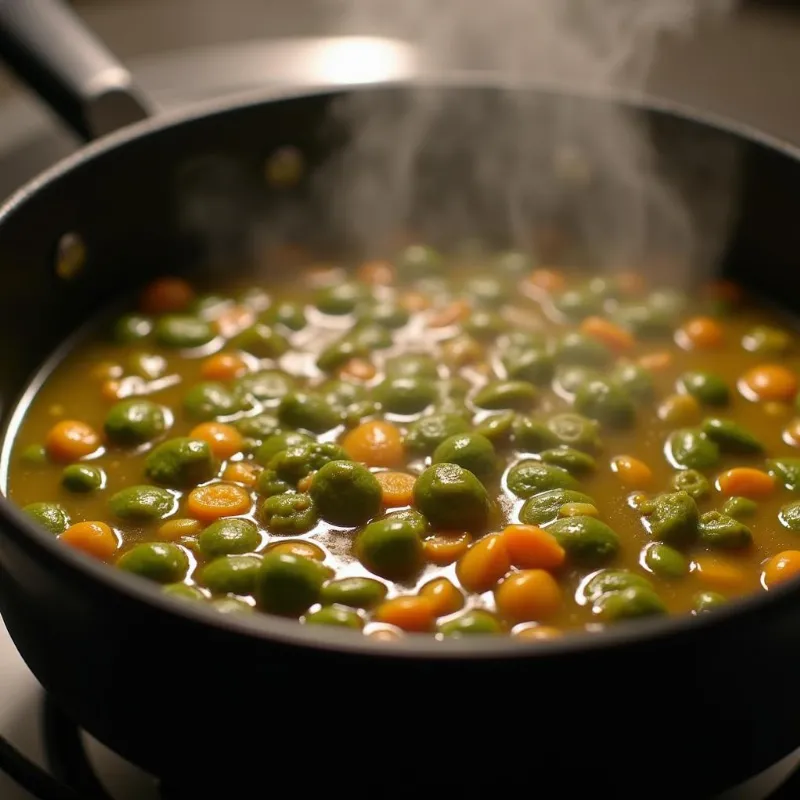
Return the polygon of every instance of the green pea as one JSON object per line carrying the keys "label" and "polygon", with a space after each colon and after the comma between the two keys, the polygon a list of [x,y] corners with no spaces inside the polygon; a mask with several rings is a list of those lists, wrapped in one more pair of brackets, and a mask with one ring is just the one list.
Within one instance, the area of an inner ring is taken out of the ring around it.
{"label": "green pea", "polygon": [[785,353],[791,345],[791,336],[785,331],[771,326],[757,326],[746,333],[741,341],[743,349],[762,355],[780,355]]}
{"label": "green pea", "polygon": [[700,470],[712,468],[719,462],[720,456],[719,446],[699,428],[683,428],[673,432],[667,439],[666,452],[668,458],[676,468],[680,468]]}
{"label": "green pea", "polygon": [[222,383],[214,382],[202,382],[193,386],[184,397],[183,406],[184,411],[189,418],[196,421],[205,421],[229,416],[241,411],[244,406],[242,399]]}
{"label": "green pea", "polygon": [[345,407],[351,404],[365,400],[367,397],[367,391],[363,386],[348,381],[340,380],[329,380],[320,389],[321,394],[329,404],[341,407]]}
{"label": "green pea", "polygon": [[226,555],[250,553],[256,550],[262,542],[262,538],[256,526],[250,520],[239,518],[228,518],[217,520],[202,531],[198,538],[198,543],[201,553],[208,559]]}
{"label": "green pea", "polygon": [[178,503],[177,498],[169,491],[159,487],[147,485],[136,485],[122,489],[111,496],[108,501],[109,506],[113,514],[123,520],[146,521],[164,519],[177,511]]}
{"label": "green pea", "polygon": [[278,418],[281,423],[289,427],[303,429],[316,434],[327,432],[341,424],[341,413],[329,405],[321,395],[301,392],[296,392],[283,397],[278,407]]}
{"label": "green pea", "polygon": [[312,529],[317,524],[317,511],[313,500],[309,495],[290,491],[268,497],[261,506],[260,517],[270,532],[283,535],[304,533]]}
{"label": "green pea", "polygon": [[308,444],[312,444],[315,442],[309,435],[293,431],[286,432],[278,432],[266,438],[255,453],[255,460],[260,464],[265,465],[269,464],[276,454],[293,447]]}
{"label": "green pea", "polygon": [[450,437],[441,443],[434,452],[432,459],[432,464],[443,463],[452,463],[464,468],[474,474],[479,480],[484,481],[496,474],[498,466],[497,458],[494,447],[489,440],[477,433],[464,433]]}
{"label": "green pea", "polygon": [[781,524],[786,528],[794,532],[800,533],[800,501],[795,501],[785,505],[779,510],[778,518]]}
{"label": "green pea", "polygon": [[[755,514],[758,508],[758,504],[754,501],[748,498],[735,496],[727,499],[721,508],[723,513],[736,519],[746,518]],[[798,520],[798,530],[800,530],[800,514]]]}
{"label": "green pea", "polygon": [[354,282],[344,282],[326,288],[320,291],[315,302],[316,308],[323,313],[333,315],[342,315],[352,313],[358,305],[370,299],[371,293],[369,289],[365,284]]}
{"label": "green pea", "polygon": [[613,557],[618,551],[620,546],[619,537],[609,526],[594,517],[586,516],[576,516],[556,520],[547,529],[557,540],[572,561],[581,564],[593,564],[603,562]]}
{"label": "green pea", "polygon": [[506,321],[499,313],[484,309],[476,309],[462,324],[462,330],[471,337],[482,342],[488,342],[494,339],[498,336],[506,329],[507,325]]}
{"label": "green pea", "polygon": [[605,366],[613,360],[613,354],[605,345],[594,339],[578,332],[570,332],[561,337],[556,349],[555,357],[558,364],[592,367],[596,368]]}
{"label": "green pea", "polygon": [[90,464],[72,464],[63,469],[61,477],[61,483],[63,487],[72,492],[79,493],[88,493],[103,488],[106,482],[106,474],[100,467]]}
{"label": "green pea", "polygon": [[559,366],[556,370],[553,385],[554,391],[567,399],[573,399],[580,387],[593,380],[601,380],[603,377],[602,373],[593,368],[578,366],[569,365],[565,366]]}
{"label": "green pea", "polygon": [[232,597],[222,597],[211,600],[211,606],[220,613],[228,614],[253,613],[253,607],[246,602],[238,598]]}
{"label": "green pea", "polygon": [[393,342],[392,336],[386,327],[377,324],[369,323],[361,323],[349,333],[349,338],[353,341],[359,349],[367,353],[388,348],[392,346]]}
{"label": "green pea", "polygon": [[284,397],[294,391],[296,383],[293,377],[285,373],[277,370],[263,370],[237,378],[233,385],[233,392],[243,406],[248,405],[253,405],[256,401],[263,405],[271,406],[276,405]]}
{"label": "green pea", "polygon": [[269,414],[261,414],[251,417],[246,417],[236,420],[233,424],[242,436],[254,440],[261,442],[281,432],[277,418]]}
{"label": "green pea", "polygon": [[25,448],[20,455],[21,461],[28,465],[42,466],[48,462],[48,459],[46,449],[43,445],[37,444],[32,444]]}
{"label": "green pea", "polygon": [[673,493],[663,494],[653,500],[652,510],[645,518],[645,524],[654,540],[670,544],[682,544],[691,542],[697,537],[699,522],[699,512],[695,501],[685,490]]}
{"label": "green pea", "polygon": [[741,549],[750,546],[753,540],[751,531],[741,522],[719,511],[712,510],[701,515],[699,521],[699,529],[700,541],[707,546],[722,549]]}
{"label": "green pea", "polygon": [[258,358],[271,359],[277,359],[289,350],[289,344],[285,338],[271,326],[260,323],[255,323],[237,334],[230,340],[229,344],[231,348],[250,354]]}
{"label": "green pea", "polygon": [[655,542],[646,546],[643,552],[642,558],[644,566],[659,577],[666,579],[677,579],[686,576],[689,571],[689,563],[685,556],[674,548],[659,542]]}
{"label": "green pea", "polygon": [[323,587],[320,594],[320,601],[324,606],[331,605],[337,605],[368,610],[374,608],[384,600],[388,592],[386,585],[378,580],[358,577],[349,577],[328,582]]}
{"label": "green pea", "polygon": [[403,520],[405,524],[411,526],[416,532],[421,539],[428,531],[428,522],[424,515],[414,509],[405,509],[403,510],[394,512],[388,515],[385,519],[399,520]]}
{"label": "green pea", "polygon": [[362,345],[353,339],[348,337],[344,337],[335,341],[322,350],[316,362],[316,366],[324,372],[329,373],[334,371],[349,361],[355,358],[366,358],[369,354],[368,350]]}
{"label": "green pea", "polygon": [[475,475],[456,464],[436,464],[427,468],[416,480],[413,491],[414,505],[433,526],[446,530],[456,530],[475,531],[484,528],[489,518],[490,501],[487,491]]}
{"label": "green pea", "polygon": [[545,423],[527,416],[517,415],[512,422],[512,438],[515,448],[519,451],[529,453],[537,453],[558,444],[558,440],[549,429]]}
{"label": "green pea", "polygon": [[576,449],[562,446],[557,448],[550,449],[543,451],[540,455],[541,459],[544,463],[554,465],[562,468],[573,474],[581,474],[594,471],[596,468],[596,461],[592,456]]}
{"label": "green pea", "polygon": [[471,425],[461,414],[440,412],[425,416],[414,422],[409,427],[405,439],[406,448],[412,453],[418,455],[424,455],[431,454],[439,444],[451,436],[469,431]]}
{"label": "green pea", "polygon": [[180,582],[185,578],[189,568],[189,559],[184,549],[177,545],[170,543],[149,542],[136,545],[129,550],[117,560],[117,566],[123,570],[153,581],[164,584]]}
{"label": "green pea", "polygon": [[732,421],[718,418],[706,418],[702,424],[702,430],[708,437],[717,443],[721,451],[725,453],[748,454],[762,453],[764,448],[759,439],[741,425]]}
{"label": "green pea", "polygon": [[431,247],[419,244],[413,244],[401,251],[397,258],[396,263],[398,270],[398,274],[401,280],[411,280],[423,277],[439,275],[444,266],[444,259],[438,251]]}
{"label": "green pea", "polygon": [[523,524],[541,526],[546,526],[559,518],[559,511],[564,504],[576,503],[594,505],[594,500],[589,496],[578,491],[563,489],[554,489],[531,496],[524,504],[519,513],[520,520]]}
{"label": "green pea", "polygon": [[794,491],[800,489],[800,458],[791,457],[776,459],[768,459],[766,462],[767,472],[782,484],[787,490]]}
{"label": "green pea", "polygon": [[684,491],[696,500],[708,495],[710,491],[710,484],[703,474],[693,469],[684,470],[672,476],[670,482],[671,489],[676,492]]}
{"label": "green pea", "polygon": [[610,378],[627,391],[629,395],[638,401],[645,401],[651,399],[655,393],[655,382],[652,373],[648,370],[636,364],[628,363],[618,366],[612,373]]}
{"label": "green pea", "polygon": [[307,323],[306,311],[304,304],[284,301],[269,308],[261,317],[261,321],[269,325],[280,325],[292,331],[298,331],[303,329]]}
{"label": "green pea", "polygon": [[193,602],[202,602],[208,599],[203,591],[196,587],[182,582],[177,582],[164,585],[162,591],[165,595],[182,600],[187,600]]}
{"label": "green pea", "polygon": [[407,353],[387,360],[385,364],[385,374],[390,378],[415,378],[427,380],[435,380],[439,374],[437,362],[433,357],[425,354]]}
{"label": "green pea", "polygon": [[502,446],[508,444],[511,440],[513,436],[513,426],[517,416],[512,410],[491,415],[483,419],[475,428],[475,433],[483,437],[489,441],[495,446]]}
{"label": "green pea", "polygon": [[178,437],[164,442],[155,447],[148,455],[145,461],[145,475],[156,483],[184,488],[196,486],[207,481],[216,474],[217,468],[210,447],[207,442],[186,437]]}
{"label": "green pea", "polygon": [[410,318],[409,312],[403,307],[391,302],[379,302],[365,309],[360,317],[362,321],[370,323],[390,329],[397,329],[406,325]]}
{"label": "green pea", "polygon": [[696,615],[710,612],[722,606],[727,602],[727,598],[723,595],[719,593],[711,591],[702,591],[693,596],[693,606],[692,613]]}
{"label": "green pea", "polygon": [[212,592],[218,594],[250,595],[254,591],[256,580],[262,561],[261,556],[251,554],[238,554],[224,555],[212,561],[203,568],[200,574],[200,582]]}
{"label": "green pea", "polygon": [[502,362],[509,379],[513,381],[523,381],[538,385],[544,385],[552,379],[555,368],[555,362],[553,354],[544,348],[520,348],[511,350],[503,356]]}
{"label": "green pea", "polygon": [[306,615],[303,621],[305,624],[330,625],[355,629],[359,630],[364,626],[364,622],[360,615],[352,609],[331,605],[324,606],[318,610]]}
{"label": "green pea", "polygon": [[612,592],[618,592],[633,587],[653,589],[652,582],[645,577],[625,569],[602,569],[593,575],[582,587],[582,594],[588,601],[593,602],[603,595]]}
{"label": "green pea", "polygon": [[163,346],[173,348],[194,348],[207,344],[215,338],[215,332],[210,323],[196,316],[183,314],[169,314],[161,317],[155,325],[154,334],[157,342]]}
{"label": "green pea", "polygon": [[553,304],[556,310],[565,318],[574,322],[579,322],[587,317],[601,313],[603,305],[602,299],[595,294],[584,289],[567,289],[554,299]]}
{"label": "green pea", "polygon": [[62,533],[70,526],[71,522],[68,512],[60,505],[56,503],[38,502],[26,505],[21,510],[52,534],[58,535]]}
{"label": "green pea", "polygon": [[464,636],[498,634],[504,632],[501,623],[492,613],[479,609],[472,609],[461,614],[453,619],[439,625],[438,632],[447,637],[458,638]]}
{"label": "green pea", "polygon": [[373,522],[366,526],[358,536],[355,542],[355,551],[362,564],[371,572],[387,579],[402,580],[410,578],[418,572],[422,564],[423,547],[417,530],[413,523],[403,519],[390,516]]}
{"label": "green pea", "polygon": [[579,387],[575,395],[574,405],[577,411],[612,428],[629,428],[635,421],[635,406],[629,393],[615,382],[607,379],[595,379],[586,382]]}
{"label": "green pea", "polygon": [[593,606],[593,613],[599,616],[603,621],[610,622],[626,619],[631,619],[666,614],[667,610],[662,600],[652,588],[634,586],[620,591],[608,592],[597,599]]}
{"label": "green pea", "polygon": [[423,411],[431,405],[436,399],[436,391],[434,386],[428,381],[417,378],[388,378],[375,388],[375,398],[381,405],[385,412],[407,415],[415,414]]}
{"label": "green pea", "polygon": [[258,605],[262,610],[281,615],[297,617],[319,600],[322,587],[330,575],[330,570],[322,564],[314,559],[287,553],[267,553],[264,557],[255,578],[254,593]]}
{"label": "green pea", "polygon": [[316,504],[319,516],[331,524],[347,527],[357,526],[376,516],[380,509],[382,492],[380,485],[374,475],[364,465],[351,461],[340,460],[327,463],[314,474],[310,489],[310,493]]}
{"label": "green pea", "polygon": [[279,452],[270,460],[268,467],[276,473],[278,477],[291,483],[296,483],[311,473],[319,469],[327,463],[336,460],[348,460],[348,455],[340,446],[329,442],[310,442],[292,446]]}
{"label": "green pea", "polygon": [[713,406],[722,406],[727,405],[730,399],[730,390],[724,379],[712,373],[697,371],[689,371],[682,374],[676,383],[678,391],[694,396],[702,405]]}
{"label": "green pea", "polygon": [[599,431],[599,423],[586,417],[572,413],[563,413],[551,417],[547,422],[547,428],[555,438],[558,444],[585,451],[593,451],[599,448],[600,444]]}
{"label": "green pea", "polygon": [[542,463],[530,459],[517,464],[510,469],[506,478],[506,485],[509,491],[520,498],[526,499],[538,494],[554,489],[560,489],[579,490],[580,486],[577,480],[566,470],[560,467]]}
{"label": "green pea", "polygon": [[152,440],[163,434],[169,426],[164,407],[151,401],[143,399],[125,399],[112,406],[106,416],[104,423],[104,431],[110,443],[122,446],[135,446]]}
{"label": "green pea", "polygon": [[537,397],[537,391],[533,385],[525,381],[496,381],[488,384],[478,391],[473,398],[473,404],[479,408],[494,410],[503,410],[512,409],[525,411],[529,409],[535,404]]}
{"label": "green pea", "polygon": [[126,314],[118,319],[114,326],[113,333],[113,337],[118,343],[127,344],[142,340],[148,337],[153,330],[153,322],[149,317],[137,314]]}
{"label": "green pea", "polygon": [[652,307],[646,303],[632,303],[623,305],[614,311],[612,318],[615,322],[641,339],[650,339],[670,334],[677,322],[673,315]]}
{"label": "green pea", "polygon": [[257,487],[257,492],[265,497],[270,497],[294,491],[295,487],[294,485],[278,477],[277,473],[273,470],[269,469],[265,469],[260,474],[258,478]]}

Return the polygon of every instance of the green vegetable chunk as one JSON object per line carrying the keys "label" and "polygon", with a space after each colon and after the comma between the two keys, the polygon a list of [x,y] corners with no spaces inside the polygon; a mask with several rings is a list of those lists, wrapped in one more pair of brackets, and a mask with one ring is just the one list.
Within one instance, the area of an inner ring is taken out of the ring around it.
{"label": "green vegetable chunk", "polygon": [[606,593],[621,591],[633,587],[652,589],[652,583],[645,577],[624,569],[603,569],[593,575],[583,586],[582,594],[588,601],[593,602]]}
{"label": "green vegetable chunk", "polygon": [[303,621],[305,624],[318,625],[330,625],[360,630],[363,626],[364,622],[360,615],[352,609],[330,605],[324,607],[305,616]]}
{"label": "green vegetable chunk", "polygon": [[280,478],[274,470],[266,469],[259,474],[257,485],[257,492],[265,497],[270,497],[294,491],[296,486]]}
{"label": "green vegetable chunk", "polygon": [[289,345],[286,339],[271,326],[260,323],[256,323],[235,335],[229,342],[231,348],[248,353],[262,359],[277,359],[289,349]]}
{"label": "green vegetable chunk", "polygon": [[598,378],[588,381],[580,386],[575,395],[575,410],[611,428],[629,428],[635,421],[635,406],[629,393],[619,384],[612,380]]}
{"label": "green vegetable chunk", "polygon": [[157,342],[163,346],[173,348],[195,348],[209,343],[215,336],[214,330],[210,323],[196,316],[180,314],[169,314],[161,317],[155,325],[154,334]]}
{"label": "green vegetable chunk", "polygon": [[755,514],[758,509],[758,504],[751,499],[743,497],[730,497],[722,506],[723,513],[736,519],[746,518]]}
{"label": "green vegetable chunk", "polygon": [[215,476],[217,468],[210,447],[207,442],[186,437],[180,437],[165,441],[151,451],[145,460],[145,474],[156,483],[183,488],[189,488],[205,482]]}
{"label": "green vegetable chunk", "polygon": [[652,372],[634,363],[627,363],[619,366],[612,372],[611,378],[628,393],[631,397],[640,402],[652,399],[655,393],[655,384]]}
{"label": "green vegetable chunk", "polygon": [[385,599],[388,591],[385,584],[375,579],[356,577],[350,577],[331,581],[324,585],[320,594],[320,602],[324,605],[338,605],[369,610],[375,607]]}
{"label": "green vegetable chunk", "polygon": [[670,546],[659,542],[654,542],[644,547],[642,558],[645,567],[656,575],[664,579],[676,579],[684,577],[689,574],[689,562],[681,552]]}
{"label": "green vegetable chunk", "polygon": [[439,445],[434,452],[432,459],[432,464],[443,463],[452,463],[464,468],[474,474],[479,480],[484,481],[490,478],[496,474],[498,466],[497,458],[493,444],[485,437],[476,433],[465,433],[455,435],[448,438]]}
{"label": "green vegetable chunk", "polygon": [[654,539],[671,545],[688,543],[694,540],[698,534],[699,520],[699,512],[694,499],[685,490],[673,493],[664,494],[655,498],[652,505],[652,511],[645,518],[645,524]]}
{"label": "green vegetable chunk", "polygon": [[268,465],[277,454],[296,446],[301,446],[307,444],[316,444],[315,440],[308,435],[300,432],[288,431],[290,432],[278,432],[266,437],[255,453],[255,460],[262,465]]}
{"label": "green vegetable chunk", "polygon": [[289,375],[277,370],[263,370],[245,375],[235,381],[233,385],[233,392],[240,400],[241,406],[252,405],[257,402],[265,406],[273,406],[278,404],[280,400],[294,391],[296,384],[295,380]]}
{"label": "green vegetable chunk", "polygon": [[126,314],[119,318],[113,328],[113,338],[118,342],[124,344],[129,344],[147,338],[153,330],[153,321],[148,317],[137,314]]}
{"label": "green vegetable chunk", "polygon": [[672,464],[678,468],[701,470],[708,469],[716,466],[720,458],[719,446],[699,428],[683,428],[675,431],[668,437],[665,451]]}
{"label": "green vegetable chunk", "polygon": [[791,491],[796,491],[800,489],[800,458],[786,457],[788,458],[770,459],[766,460],[767,471],[771,475],[787,489]]}
{"label": "green vegetable chunk", "polygon": [[146,485],[136,485],[122,489],[109,498],[108,503],[113,514],[119,518],[126,520],[143,521],[164,519],[177,511],[178,502],[175,496],[167,490],[156,486]]}
{"label": "green vegetable chunk", "polygon": [[26,505],[22,509],[22,511],[51,533],[57,535],[63,533],[71,524],[70,518],[68,512],[60,505],[56,503],[37,502]]}
{"label": "green vegetable chunk", "polygon": [[318,434],[326,432],[341,424],[341,413],[330,406],[321,395],[297,392],[288,395],[281,400],[278,409],[278,418],[281,423],[289,427],[303,429],[311,433]]}
{"label": "green vegetable chunk", "polygon": [[473,404],[479,408],[491,410],[528,410],[536,403],[537,391],[533,384],[518,380],[508,380],[491,382],[478,391],[473,398]]}
{"label": "green vegetable chunk", "polygon": [[189,559],[184,549],[177,545],[170,543],[149,542],[136,545],[121,556],[117,561],[117,567],[123,570],[153,581],[164,584],[180,582],[185,578],[189,568]]}
{"label": "green vegetable chunk", "polygon": [[677,384],[678,391],[689,394],[696,398],[701,404],[709,406],[724,406],[728,404],[730,399],[730,391],[726,382],[720,377],[709,372],[693,371],[687,371],[679,378]]}
{"label": "green vegetable chunk", "polygon": [[684,491],[696,500],[706,496],[709,494],[711,487],[709,482],[702,473],[693,469],[688,469],[677,473],[671,477],[670,484],[671,488],[676,492]]}
{"label": "green vegetable chunk", "polygon": [[332,524],[347,527],[361,525],[379,513],[382,493],[380,485],[374,475],[364,466],[355,462],[341,460],[329,462],[316,472],[312,480],[310,491],[311,496],[315,502],[319,516]]}
{"label": "green vegetable chunk", "polygon": [[208,599],[201,589],[191,585],[181,582],[177,582],[164,585],[162,591],[165,595],[182,600],[194,602],[202,602]]}
{"label": "green vegetable chunk", "polygon": [[729,420],[717,418],[706,418],[702,424],[702,430],[707,436],[718,444],[721,451],[727,453],[753,454],[763,452],[764,446],[755,436],[742,426]]}
{"label": "green vegetable chunk", "polygon": [[800,533],[800,501],[795,501],[785,505],[780,509],[778,519],[783,526],[789,530]]}
{"label": "green vegetable chunk", "polygon": [[564,489],[577,490],[581,487],[574,477],[566,470],[560,467],[529,460],[521,462],[510,469],[506,478],[506,485],[513,494],[523,499],[554,489]]}
{"label": "green vegetable chunk", "polygon": [[447,637],[457,638],[465,636],[498,634],[504,632],[501,623],[492,613],[479,609],[472,609],[461,614],[453,619],[441,624],[438,629],[440,633]]}
{"label": "green vegetable chunk", "polygon": [[751,352],[766,355],[779,355],[785,353],[791,345],[791,337],[786,331],[770,326],[756,326],[745,334],[742,340],[742,347]]}
{"label": "green vegetable chunk", "polygon": [[593,505],[594,501],[591,497],[581,492],[564,489],[554,489],[534,495],[527,500],[520,510],[520,521],[524,524],[540,526],[544,527],[558,519],[561,507],[570,503],[582,503]]}
{"label": "green vegetable chunk", "polygon": [[603,562],[611,558],[618,552],[620,545],[619,537],[609,526],[594,517],[584,516],[576,516],[557,520],[547,529],[557,540],[572,561],[582,564],[591,564]]}
{"label": "green vegetable chunk", "polygon": [[261,565],[262,558],[254,554],[231,554],[216,558],[204,567],[200,574],[200,582],[215,594],[249,595],[253,593],[257,575]]}
{"label": "green vegetable chunk", "polygon": [[347,453],[336,444],[328,442],[308,442],[292,446],[279,452],[270,459],[268,467],[276,473],[280,479],[294,484],[331,461],[340,460],[348,460]]}
{"label": "green vegetable chunk", "polygon": [[619,591],[609,592],[599,597],[593,605],[593,613],[599,616],[601,620],[607,622],[666,614],[667,609],[663,602],[653,589],[637,586],[633,586]]}
{"label": "green vegetable chunk", "polygon": [[254,552],[262,542],[262,538],[257,528],[250,520],[239,518],[224,518],[216,521],[203,530],[198,538],[198,544],[201,552],[208,559],[216,558],[220,556]]}
{"label": "green vegetable chunk", "polygon": [[411,377],[389,377],[375,388],[375,398],[385,412],[406,415],[412,415],[423,411],[433,404],[436,398],[436,388],[430,381]]}
{"label": "green vegetable chunk", "polygon": [[151,401],[142,399],[127,399],[117,403],[111,408],[106,416],[104,424],[104,431],[109,441],[113,444],[123,446],[135,446],[153,440],[163,434],[167,428],[167,417],[163,407]]}
{"label": "green vegetable chunk", "polygon": [[73,464],[63,468],[61,480],[62,486],[69,491],[76,493],[87,493],[95,491],[103,487],[106,481],[106,474],[100,467],[90,464]]}
{"label": "green vegetable chunk", "polygon": [[455,464],[436,464],[426,469],[416,480],[413,491],[414,505],[433,526],[446,530],[478,531],[484,528],[488,522],[490,507],[490,498],[485,488],[474,474]]}
{"label": "green vegetable chunk", "polygon": [[437,446],[450,437],[470,430],[470,424],[461,414],[441,412],[429,414],[410,424],[405,440],[405,446],[410,453],[417,455],[428,455],[434,452]]}
{"label": "green vegetable chunk", "polygon": [[577,449],[566,447],[561,447],[546,450],[540,453],[540,457],[544,463],[554,465],[562,468],[573,474],[582,474],[594,471],[596,468],[596,461],[592,456]]}
{"label": "green vegetable chunk", "polygon": [[589,367],[603,367],[613,360],[613,353],[604,345],[595,339],[578,332],[571,332],[564,335],[560,340],[557,346],[555,355],[557,363],[563,365],[575,365]]}
{"label": "green vegetable chunk", "polygon": [[370,298],[369,288],[365,284],[354,282],[344,282],[324,289],[317,295],[316,307],[325,314],[340,315],[348,314],[354,311],[358,305]]}
{"label": "green vegetable chunk", "polygon": [[599,423],[580,415],[572,413],[563,413],[554,416],[547,421],[546,425],[548,430],[559,444],[577,449],[592,452],[600,446],[599,431]]}
{"label": "green vegetable chunk", "polygon": [[318,561],[306,557],[284,553],[267,553],[264,557],[255,578],[254,593],[258,605],[262,610],[276,614],[296,617],[302,614],[319,599],[323,585],[330,575],[330,570]]}
{"label": "green vegetable chunk", "polygon": [[282,535],[300,534],[311,530],[317,523],[317,512],[313,499],[307,494],[288,491],[268,497],[261,506],[260,517],[270,532]]}
{"label": "green vegetable chunk", "polygon": [[722,594],[712,591],[704,591],[696,594],[693,598],[693,607],[692,611],[693,615],[711,612],[727,603],[727,598]]}
{"label": "green vegetable chunk", "polygon": [[366,568],[375,574],[388,579],[403,580],[411,577],[421,568],[423,548],[416,526],[407,519],[389,517],[375,521],[366,526],[358,536],[355,543],[355,551],[359,559]]}
{"label": "green vegetable chunk", "polygon": [[196,421],[206,421],[232,415],[242,410],[243,406],[241,399],[223,384],[216,382],[201,382],[192,387],[184,397],[183,408],[188,417]]}
{"label": "green vegetable chunk", "polygon": [[724,549],[740,549],[750,546],[753,540],[751,531],[741,522],[719,511],[709,511],[700,516],[699,523],[700,542],[710,547]]}

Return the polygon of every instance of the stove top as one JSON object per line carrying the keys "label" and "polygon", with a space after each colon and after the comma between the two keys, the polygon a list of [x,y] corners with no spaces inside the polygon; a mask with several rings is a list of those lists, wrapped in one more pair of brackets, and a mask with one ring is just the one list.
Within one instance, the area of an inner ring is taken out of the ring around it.
{"label": "stove top", "polygon": [[[139,83],[164,109],[177,109],[204,100],[258,88],[280,91],[303,86],[335,86],[352,82],[403,77],[421,67],[422,57],[397,40],[373,37],[306,37],[295,39],[240,42],[236,44],[184,50],[129,61]],[[177,800],[174,788],[158,786],[155,780],[81,732],[45,700],[43,691],[21,659],[0,620],[0,734],[32,760],[82,789],[79,796],[88,800]],[[37,173],[77,148],[78,143],[54,123],[50,115],[33,99],[14,95],[0,103],[0,200]],[[717,800],[786,800],[800,796],[800,750],[757,778],[721,796]],[[36,796],[22,789],[5,774],[0,773],[0,799],[5,800],[36,800]]]}

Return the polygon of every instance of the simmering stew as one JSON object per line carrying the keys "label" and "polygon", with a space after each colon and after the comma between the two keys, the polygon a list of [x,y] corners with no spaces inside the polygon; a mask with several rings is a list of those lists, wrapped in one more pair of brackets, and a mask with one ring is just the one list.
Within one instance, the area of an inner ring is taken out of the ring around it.
{"label": "simmering stew", "polygon": [[453,636],[494,633],[542,640],[645,616],[710,612],[736,596],[765,591],[800,572],[800,413],[797,407],[799,353],[795,336],[734,286],[719,284],[685,291],[648,285],[635,273],[591,275],[541,268],[520,253],[504,252],[475,265],[453,264],[431,248],[413,244],[393,262],[368,262],[352,268],[312,267],[281,283],[245,288],[219,285],[207,294],[179,278],[162,278],[147,286],[125,314],[81,342],[44,380],[16,432],[9,470],[9,496],[63,544],[161,586],[171,596],[231,613],[270,613],[389,639],[413,633]]}

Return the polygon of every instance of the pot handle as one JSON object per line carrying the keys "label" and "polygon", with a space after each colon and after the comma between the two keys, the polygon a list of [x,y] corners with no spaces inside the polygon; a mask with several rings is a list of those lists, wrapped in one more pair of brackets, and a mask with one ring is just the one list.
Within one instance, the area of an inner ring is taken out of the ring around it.
{"label": "pot handle", "polygon": [[0,58],[82,138],[88,140],[102,136],[128,124],[150,117],[149,103],[135,85],[131,75],[85,26],[76,13],[59,0],[0,0]]}

